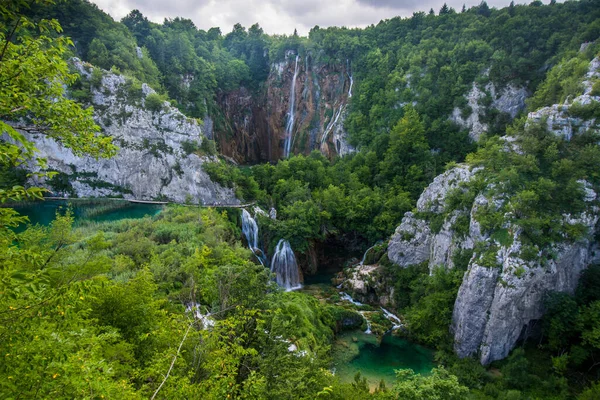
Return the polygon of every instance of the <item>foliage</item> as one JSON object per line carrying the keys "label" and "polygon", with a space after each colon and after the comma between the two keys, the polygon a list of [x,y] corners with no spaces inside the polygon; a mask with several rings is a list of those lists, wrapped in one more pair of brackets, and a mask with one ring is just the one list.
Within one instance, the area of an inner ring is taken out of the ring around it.
{"label": "foliage", "polygon": [[[17,1],[1,6],[0,11],[0,18],[3,22],[0,28],[0,82],[0,131],[3,135],[0,145],[0,170],[19,168],[30,162],[43,169],[46,165],[45,160],[36,157],[36,150],[32,142],[25,136],[23,132],[37,132],[52,138],[70,149],[77,155],[88,154],[96,158],[112,156],[116,150],[109,137],[97,136],[99,129],[92,119],[92,109],[84,109],[77,103],[64,97],[63,83],[71,83],[76,79],[74,75],[69,73],[68,67],[62,58],[72,41],[61,36],[56,38],[52,35],[61,32],[61,28],[57,21],[45,19],[35,22],[24,16],[22,12],[27,9],[29,4],[24,1]],[[8,200],[18,201],[28,198],[41,198],[44,190],[34,187],[26,188],[22,185],[0,186],[0,202],[4,203]],[[9,237],[10,233],[6,230],[6,226],[13,226],[20,221],[10,209],[1,209],[0,214],[0,233]],[[36,5],[48,4],[48,1],[35,1]]]}
{"label": "foliage", "polygon": [[145,107],[149,110],[153,112],[159,112],[163,110],[164,106],[164,101],[165,101],[163,97],[156,93],[151,93],[146,96],[145,101]]}
{"label": "foliage", "polygon": [[396,399],[456,399],[463,399],[468,393],[468,388],[464,386],[460,385],[456,377],[450,374],[443,368],[433,370],[431,374],[426,376],[416,374],[411,370],[403,370],[397,371],[397,377],[399,382],[394,385],[392,392]]}
{"label": "foliage", "polygon": [[234,167],[222,161],[210,162],[203,165],[204,169],[211,179],[211,180],[219,183],[228,188],[233,188],[237,197],[247,201],[251,201],[261,197],[262,196],[258,184],[252,176],[248,176],[248,173]]}

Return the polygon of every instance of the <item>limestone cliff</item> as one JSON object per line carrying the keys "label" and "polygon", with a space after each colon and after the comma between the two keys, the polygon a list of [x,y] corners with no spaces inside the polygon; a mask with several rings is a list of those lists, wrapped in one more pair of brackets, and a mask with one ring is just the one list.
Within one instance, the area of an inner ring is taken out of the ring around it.
{"label": "limestone cliff", "polygon": [[[121,195],[125,197],[142,200],[167,199],[174,201],[210,204],[238,204],[233,191],[212,182],[202,168],[203,163],[210,161],[210,157],[203,156],[185,149],[198,147],[203,139],[202,123],[186,117],[167,102],[150,107],[147,103],[150,95],[156,98],[155,92],[145,84],[135,87],[133,82],[121,75],[102,70],[101,80],[91,84],[89,101],[95,110],[95,120],[105,134],[113,137],[113,141],[120,149],[114,158],[96,160],[90,157],[77,157],[71,151],[44,135],[28,134],[39,150],[39,155],[47,159],[49,169],[60,172],[68,180],[63,191],[55,194],[85,197]],[[93,67],[76,59],[72,62],[83,80],[93,81]]]}
{"label": "limestone cliff", "polygon": [[[465,96],[467,102],[466,115],[460,108],[455,107],[450,118],[453,121],[463,128],[468,129],[471,139],[477,141],[482,134],[489,131],[490,125],[485,120],[490,111],[500,113],[504,113],[507,121],[514,119],[519,112],[525,109],[525,101],[529,94],[525,88],[510,84],[499,90],[490,82],[483,89],[474,82],[472,88]],[[489,107],[485,105],[486,101],[489,102]]]}
{"label": "limestone cliff", "polygon": [[[342,64],[324,64],[318,61],[311,52],[299,56],[292,51],[287,51],[283,61],[272,64],[270,74],[260,90],[252,92],[244,88],[220,95],[218,101],[223,114],[223,126],[219,129],[215,128],[215,139],[218,143],[222,152],[240,162],[275,161],[284,157],[284,144],[287,136],[286,127],[292,110],[295,116],[291,131],[291,153],[307,154],[313,150],[319,150],[327,156],[344,155],[354,151],[347,141],[343,125],[352,91],[353,81],[350,63]],[[292,87],[295,92],[295,100],[292,105]]]}
{"label": "limestone cliff", "polygon": [[[422,194],[418,201],[415,213],[407,213],[389,242],[388,258],[400,267],[428,262],[430,270],[438,266],[453,268],[454,255],[467,250],[471,256],[454,306],[451,330],[454,337],[454,349],[460,357],[478,355],[483,365],[506,357],[519,339],[525,337],[533,324],[544,315],[543,298],[550,291],[573,293],[576,288],[580,274],[594,259],[598,245],[594,235],[600,231],[597,188],[582,179],[579,183],[586,211],[562,214],[562,227],[581,226],[585,233],[575,241],[566,239],[554,243],[544,250],[536,249],[536,254],[527,256],[520,226],[516,223],[515,210],[505,212],[497,232],[484,231],[478,220],[478,211],[485,209],[500,210],[509,200],[495,186],[484,179],[483,170],[462,166],[456,167],[437,177]],[[548,107],[529,114],[529,123],[547,123],[548,131],[568,141],[575,135],[599,128],[594,118],[580,118],[574,125],[572,108],[574,104],[583,105],[600,102],[600,96],[591,95],[591,81],[598,77],[599,59],[593,59],[584,84],[585,93],[569,103]],[[477,178],[482,180],[479,191],[467,208],[450,209],[447,201],[455,191],[465,190],[465,183]],[[505,136],[503,151],[519,153],[520,149],[514,138]]]}

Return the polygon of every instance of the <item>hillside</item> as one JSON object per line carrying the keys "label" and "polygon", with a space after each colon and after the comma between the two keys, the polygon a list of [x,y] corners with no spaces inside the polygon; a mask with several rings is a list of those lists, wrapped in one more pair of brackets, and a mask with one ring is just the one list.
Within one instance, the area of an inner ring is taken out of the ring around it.
{"label": "hillside", "polygon": [[[458,12],[444,5],[439,11],[387,19],[363,29],[314,26],[307,37],[266,34],[257,23],[248,29],[237,23],[231,32],[198,29],[189,18],[172,18],[156,24],[135,9],[118,22],[87,0],[20,0],[0,7],[0,127],[0,355],[0,398],[415,399],[592,399],[600,396],[600,7],[598,0],[565,1],[491,8],[485,3]],[[85,199],[77,206],[58,208],[53,223],[33,225],[16,211],[50,195]],[[125,200],[158,200],[166,203],[155,216],[90,218],[124,208]],[[343,375],[359,364],[358,375]]]}

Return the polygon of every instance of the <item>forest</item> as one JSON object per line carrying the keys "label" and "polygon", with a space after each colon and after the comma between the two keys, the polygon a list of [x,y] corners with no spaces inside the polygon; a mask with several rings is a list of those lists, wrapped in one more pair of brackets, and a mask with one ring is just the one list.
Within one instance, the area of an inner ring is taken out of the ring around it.
{"label": "forest", "polygon": [[[600,397],[600,265],[594,253],[575,280],[574,290],[548,290],[543,297],[543,315],[506,358],[483,365],[476,356],[458,357],[451,328],[458,294],[475,263],[490,270],[501,269],[502,249],[509,248],[523,260],[550,270],[562,249],[586,241],[596,250],[600,232],[598,228],[600,75],[590,68],[600,57],[600,3],[596,0],[517,4],[498,9],[482,4],[458,11],[448,7],[385,20],[364,29],[314,26],[307,37],[266,34],[258,23],[246,28],[237,23],[228,34],[215,27],[204,32],[184,17],[151,22],[137,9],[118,22],[88,0],[16,0],[0,4],[0,358],[0,397],[7,399],[190,399],[595,399]],[[78,219],[72,205],[64,208],[47,224],[35,224],[17,210],[24,205],[42,201],[59,187],[72,187],[63,173],[48,167],[52,160],[36,157],[37,135],[56,141],[78,157],[88,156],[101,163],[117,155],[120,143],[104,133],[92,103],[108,71],[123,77],[129,95],[156,117],[167,103],[201,125],[214,120],[213,137],[184,143],[184,153],[207,160],[201,166],[212,182],[232,191],[242,204],[251,204],[260,235],[253,249],[239,207],[170,203],[154,215],[105,221]],[[220,152],[217,135],[234,139],[221,99],[243,88],[258,99],[265,95],[276,63],[285,61],[288,51],[326,67],[351,66],[354,81],[344,124],[353,153],[344,156],[297,150],[287,158],[240,165]],[[433,367],[426,373],[396,368],[394,381],[373,384],[359,373],[347,381],[333,368],[338,337],[372,328],[431,350]],[[277,252],[283,239],[290,245],[305,283],[335,263],[337,278],[349,275],[342,268],[376,264],[402,327],[395,330],[380,303],[344,302],[333,284],[317,292],[282,289],[263,260]],[[387,249],[407,213],[427,222],[434,235],[448,230],[465,239],[476,225],[485,239],[453,252],[451,266],[422,262],[399,268]],[[459,166],[475,171],[472,179],[449,190],[439,213],[424,211],[418,201],[437,178]],[[528,94],[522,109],[512,114],[493,107],[499,92],[517,88]],[[566,139],[556,119],[532,120],[531,114],[542,109],[566,113],[573,133]],[[475,139],[469,127],[450,117],[456,109],[463,119],[476,114],[487,130]],[[76,71],[74,56],[94,67],[87,78]],[[485,89],[474,111],[468,95],[477,86]],[[534,273],[521,265],[513,273],[520,278]],[[589,102],[572,102],[584,92]],[[145,95],[143,83],[154,90]]]}

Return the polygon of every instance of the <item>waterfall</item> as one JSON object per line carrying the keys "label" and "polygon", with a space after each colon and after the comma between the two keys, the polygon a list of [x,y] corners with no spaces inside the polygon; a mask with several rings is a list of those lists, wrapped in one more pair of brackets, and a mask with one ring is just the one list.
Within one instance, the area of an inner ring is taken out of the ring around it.
{"label": "waterfall", "polygon": [[350,86],[348,89],[348,98],[352,97],[352,85],[354,85],[354,79],[352,78],[352,74],[350,71],[350,62],[347,58],[346,61],[346,74],[348,74],[348,78],[350,79]]}
{"label": "waterfall", "polygon": [[276,274],[276,282],[288,291],[298,289],[301,287],[300,282],[300,278],[297,264],[294,253],[288,241],[281,239],[276,246],[275,253],[272,259],[271,266],[271,271]]}
{"label": "waterfall", "polygon": [[344,292],[340,292],[340,299],[343,300],[347,301],[356,306],[362,306],[363,304],[361,302],[354,300],[351,296]]}
{"label": "waterfall", "polygon": [[371,328],[371,324],[367,317],[365,316],[365,312],[363,311],[358,312],[361,314],[363,318],[366,321],[367,325],[367,329],[363,332],[366,334],[370,334],[372,333]]}
{"label": "waterfall", "polygon": [[254,250],[258,248],[258,225],[255,220],[246,209],[242,209],[242,230],[247,240],[248,245],[250,249],[254,251]]}
{"label": "waterfall", "polygon": [[246,209],[242,209],[242,229],[243,233],[246,238],[249,247],[263,266],[265,266],[266,260],[263,251],[259,248],[258,241],[258,225],[256,221],[250,214]]}
{"label": "waterfall", "polygon": [[349,62],[347,59],[347,72],[349,79],[350,82],[348,94],[348,98],[351,98],[352,96],[353,78],[352,74],[350,72]]}
{"label": "waterfall", "polygon": [[299,55],[296,56],[294,74],[291,86],[290,103],[290,107],[288,115],[288,120],[286,126],[286,134],[284,146],[284,158],[288,158],[290,154],[292,139],[293,129],[294,125],[295,103],[295,97],[296,81],[298,73],[298,63]]}
{"label": "waterfall", "polygon": [[335,113],[335,109],[330,121],[321,138],[321,142],[322,146],[325,143],[330,132],[334,127],[337,123],[344,109],[344,105],[342,103],[339,108],[339,109],[336,115]]}
{"label": "waterfall", "polygon": [[384,314],[387,319],[393,324],[392,329],[393,330],[400,329],[403,325],[403,324],[399,317],[393,314],[384,308],[380,307]]}
{"label": "waterfall", "polygon": [[365,260],[367,255],[369,251],[375,247],[377,245],[374,245],[372,246],[366,250],[364,254],[363,253],[363,257],[359,265],[361,266],[364,265]]}

